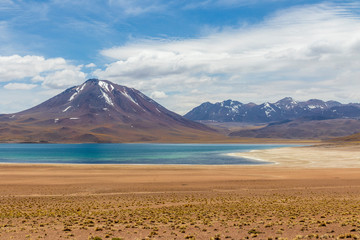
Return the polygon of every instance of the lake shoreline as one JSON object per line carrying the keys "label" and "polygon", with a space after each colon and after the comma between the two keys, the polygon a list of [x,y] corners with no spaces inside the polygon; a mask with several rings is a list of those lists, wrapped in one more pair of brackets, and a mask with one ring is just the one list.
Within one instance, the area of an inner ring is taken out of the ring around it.
{"label": "lake shoreline", "polygon": [[234,153],[233,155],[235,156],[268,162],[275,163],[274,166],[292,168],[360,168],[360,145],[352,144],[335,145],[326,144],[322,145],[305,146],[295,147],[291,147],[257,150],[253,150],[249,152]]}
{"label": "lake shoreline", "polygon": [[12,144],[0,145],[0,163],[18,163],[29,164],[33,163],[46,164],[110,164],[133,165],[230,165],[257,165],[262,163],[245,158],[240,158],[226,153],[239,152],[246,152],[255,149],[264,149],[293,146],[289,144],[190,144],[49,144]]}

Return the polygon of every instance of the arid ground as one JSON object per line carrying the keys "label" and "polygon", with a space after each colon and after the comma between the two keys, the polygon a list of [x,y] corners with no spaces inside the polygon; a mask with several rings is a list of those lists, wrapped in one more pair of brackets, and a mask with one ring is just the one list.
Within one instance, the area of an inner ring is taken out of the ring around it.
{"label": "arid ground", "polygon": [[46,165],[0,164],[0,239],[356,239],[360,237],[360,146],[332,146],[292,148],[267,150],[243,154],[247,156],[277,162],[278,164],[258,166],[154,166],[94,165]]}

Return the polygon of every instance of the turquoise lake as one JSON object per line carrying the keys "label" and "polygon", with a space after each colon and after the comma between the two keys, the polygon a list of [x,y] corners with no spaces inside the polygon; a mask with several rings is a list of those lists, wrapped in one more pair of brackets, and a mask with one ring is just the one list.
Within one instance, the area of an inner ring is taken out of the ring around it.
{"label": "turquoise lake", "polygon": [[225,155],[228,153],[242,152],[260,149],[266,149],[284,147],[289,145],[279,145],[275,144],[271,145],[266,144],[0,144],[0,162],[5,163],[52,163],[61,164],[65,163],[74,164],[178,164],[201,165],[247,165],[270,164],[272,163],[258,161],[237,157],[232,157]]}

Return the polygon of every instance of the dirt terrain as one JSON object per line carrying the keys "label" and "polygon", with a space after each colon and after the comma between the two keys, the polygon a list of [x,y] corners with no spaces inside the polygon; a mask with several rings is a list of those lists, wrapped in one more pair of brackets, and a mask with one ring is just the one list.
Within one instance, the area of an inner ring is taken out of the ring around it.
{"label": "dirt terrain", "polygon": [[[293,165],[289,162],[263,166],[153,166],[95,165],[44,165],[0,164],[0,239],[344,239],[357,239],[360,235],[360,167],[326,167],[320,164],[310,168],[308,162],[295,161]],[[332,155],[325,155],[332,149],[309,147],[302,150],[305,157],[312,151],[318,157],[318,161],[328,162]],[[357,146],[351,148],[333,150],[360,155]],[[297,147],[296,156],[302,153]]]}

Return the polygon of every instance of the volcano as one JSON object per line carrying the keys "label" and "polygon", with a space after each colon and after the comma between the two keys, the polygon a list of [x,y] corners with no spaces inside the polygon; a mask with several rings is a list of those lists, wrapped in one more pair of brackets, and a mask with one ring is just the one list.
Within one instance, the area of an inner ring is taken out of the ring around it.
{"label": "volcano", "polygon": [[106,80],[90,79],[80,85],[70,88],[56,96],[30,109],[16,113],[0,115],[0,142],[51,142],[55,143],[62,142],[145,142],[149,141],[162,142],[190,142],[219,135],[214,130],[202,124],[186,119],[162,106],[136,89],[118,85]]}

